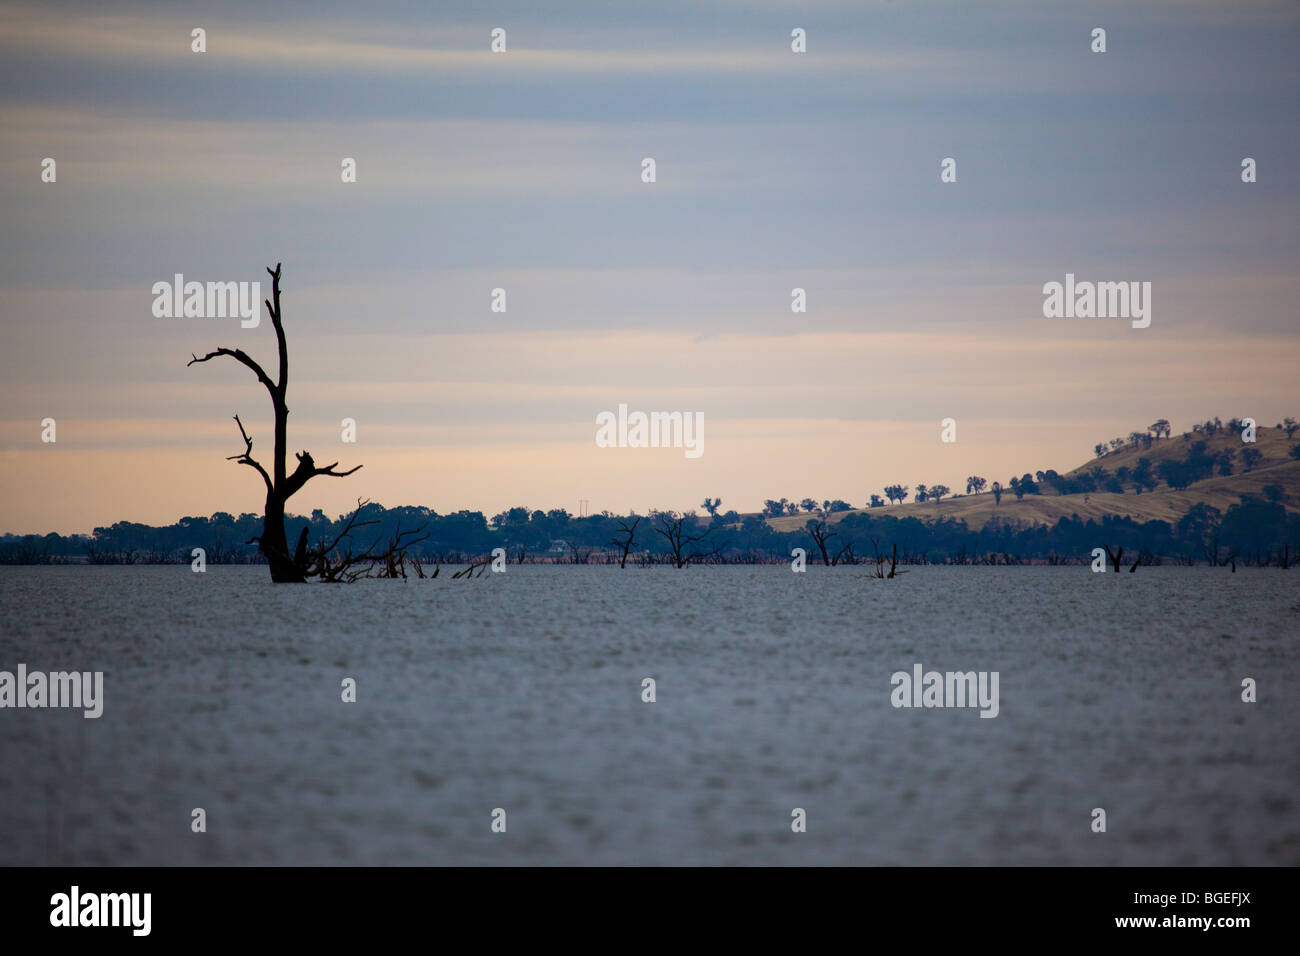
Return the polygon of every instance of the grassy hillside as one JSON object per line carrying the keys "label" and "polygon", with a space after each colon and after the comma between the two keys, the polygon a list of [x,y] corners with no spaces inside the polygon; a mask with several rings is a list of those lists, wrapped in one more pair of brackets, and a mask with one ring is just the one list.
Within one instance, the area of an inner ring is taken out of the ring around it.
{"label": "grassy hillside", "polygon": [[[1178,491],[1162,483],[1152,491],[1135,494],[1130,483],[1123,494],[1104,492],[1060,495],[1043,485],[1041,495],[1027,495],[1019,502],[1008,488],[997,505],[992,493],[951,498],[938,502],[911,502],[870,510],[874,513],[917,518],[928,521],[941,517],[964,520],[970,528],[979,528],[995,517],[1003,521],[1051,525],[1061,518],[1076,515],[1083,519],[1129,515],[1136,521],[1159,520],[1177,522],[1193,505],[1204,502],[1224,512],[1244,494],[1262,495],[1263,487],[1270,484],[1282,485],[1286,496],[1282,502],[1290,512],[1300,511],[1300,461],[1288,455],[1300,436],[1288,441],[1284,432],[1270,427],[1258,429],[1255,445],[1242,444],[1239,432],[1225,430],[1208,437],[1195,432],[1188,438],[1178,434],[1168,439],[1153,440],[1149,448],[1125,448],[1086,463],[1063,475],[1070,478],[1099,466],[1112,475],[1121,467],[1134,468],[1140,458],[1147,458],[1156,469],[1162,461],[1184,459],[1194,442],[1203,440],[1212,455],[1229,449],[1235,453],[1233,476],[1211,476]],[[800,530],[809,518],[808,514],[770,518],[768,524],[780,531]],[[1262,454],[1261,462],[1245,474],[1241,450],[1252,447]],[[828,514],[828,523],[834,524],[852,511]],[[1010,476],[989,476],[990,484],[996,477],[1005,485]]]}

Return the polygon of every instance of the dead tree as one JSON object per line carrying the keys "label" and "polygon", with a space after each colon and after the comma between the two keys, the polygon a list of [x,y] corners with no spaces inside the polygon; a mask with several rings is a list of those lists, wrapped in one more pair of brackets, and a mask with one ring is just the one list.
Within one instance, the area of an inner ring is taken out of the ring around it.
{"label": "dead tree", "polygon": [[893,579],[899,574],[907,573],[906,570],[897,570],[897,543],[893,544],[889,561],[890,565],[887,574],[884,569],[885,557],[880,554],[877,540],[873,537],[872,542],[876,565],[874,577],[880,579]]}
{"label": "dead tree", "polygon": [[620,568],[625,570],[628,554],[635,541],[635,530],[640,520],[639,516],[629,525],[625,520],[619,520],[620,529],[617,535],[625,535],[621,540],[617,536],[609,543],[622,549]]}
{"label": "dead tree", "polygon": [[[378,538],[362,551],[353,552],[352,543],[356,529],[376,524],[374,520],[362,521],[357,520],[368,502],[359,499],[356,510],[351,514],[338,534],[331,540],[308,550],[305,546],[307,534],[305,527],[299,542],[299,551],[303,556],[304,577],[315,577],[328,583],[351,582],[367,577],[390,578],[406,578],[407,549],[429,537],[421,533],[425,526],[403,531],[399,524],[384,548],[380,550],[382,538]],[[411,558],[419,577],[424,578],[423,569],[417,559]],[[433,577],[439,572],[435,569]]]}
{"label": "dead tree", "polygon": [[826,523],[824,518],[820,519],[810,519],[806,524],[806,528],[813,538],[819,549],[825,566],[831,566],[831,560],[826,545],[827,540],[836,536],[836,532],[828,532]]}
{"label": "dead tree", "polygon": [[669,512],[656,514],[656,525],[653,530],[665,538],[668,543],[673,563],[679,569],[688,565],[691,561],[716,555],[718,551],[716,547],[704,552],[696,546],[705,540],[713,528],[707,528],[700,534],[690,534],[683,516]]}
{"label": "dead tree", "polygon": [[253,442],[236,414],[235,418],[245,445],[243,453],[228,458],[258,471],[266,487],[265,509],[262,535],[253,538],[268,561],[273,582],[304,582],[308,575],[308,556],[305,535],[299,542],[294,554],[289,553],[285,529],[286,502],[312,478],[318,476],[343,477],[354,473],[360,465],[344,471],[336,471],[337,462],[319,468],[306,450],[296,454],[298,465],[291,474],[286,469],[288,407],[286,403],[288,372],[287,345],[281,317],[280,290],[281,267],[278,262],[275,269],[266,269],[272,278],[272,298],[265,301],[277,338],[279,367],[277,380],[272,380],[262,366],[241,349],[218,348],[201,357],[194,355],[188,365],[205,362],[220,356],[233,358],[251,370],[269,394],[274,412],[274,455],[271,474],[252,455]]}

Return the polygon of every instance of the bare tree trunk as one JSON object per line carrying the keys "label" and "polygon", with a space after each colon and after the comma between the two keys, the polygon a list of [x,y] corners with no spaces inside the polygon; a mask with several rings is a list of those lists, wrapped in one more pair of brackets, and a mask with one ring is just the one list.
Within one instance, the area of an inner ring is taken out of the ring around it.
{"label": "bare tree trunk", "polygon": [[807,529],[813,538],[819,549],[825,566],[831,566],[831,562],[826,545],[826,540],[837,535],[834,531],[828,534],[825,519],[815,520],[810,519],[807,524]]}
{"label": "bare tree trunk", "polygon": [[611,543],[622,548],[622,553],[620,563],[620,569],[625,569],[628,554],[634,542],[635,529],[639,523],[640,517],[638,516],[630,525],[625,521],[620,521],[620,534],[625,535],[621,542],[616,538]]}
{"label": "bare tree trunk", "polygon": [[280,286],[281,265],[266,270],[272,279],[272,298],[265,301],[277,338],[279,369],[278,379],[273,381],[261,366],[241,349],[218,348],[201,358],[194,354],[188,365],[206,362],[218,356],[229,356],[249,368],[268,391],[275,415],[273,476],[251,455],[253,443],[236,414],[235,418],[245,443],[244,453],[228,458],[254,468],[263,480],[267,491],[262,534],[256,540],[269,565],[272,581],[278,583],[300,583],[306,581],[308,558],[305,537],[301,537],[294,553],[290,554],[284,525],[287,500],[312,478],[319,475],[343,477],[354,473],[360,466],[341,472],[336,472],[337,462],[321,468],[316,467],[311,455],[305,451],[297,454],[298,465],[292,474],[286,473],[288,409],[286,399],[288,372],[287,344],[281,317]]}

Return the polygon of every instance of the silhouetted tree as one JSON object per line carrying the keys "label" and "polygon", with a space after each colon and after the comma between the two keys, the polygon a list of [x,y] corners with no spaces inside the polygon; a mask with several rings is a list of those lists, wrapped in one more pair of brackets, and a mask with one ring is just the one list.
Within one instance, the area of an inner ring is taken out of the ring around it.
{"label": "silhouetted tree", "polygon": [[266,302],[278,342],[279,373],[274,381],[259,364],[241,349],[217,348],[201,358],[194,354],[188,365],[205,362],[220,356],[231,357],[252,371],[270,396],[275,418],[272,473],[252,456],[253,442],[236,414],[235,419],[245,445],[243,452],[228,459],[253,468],[263,480],[266,490],[262,533],[254,539],[267,560],[273,582],[302,582],[306,580],[309,555],[307,549],[307,528],[303,529],[294,553],[290,554],[285,533],[285,503],[312,478],[318,476],[343,477],[354,473],[361,465],[342,472],[335,471],[338,462],[319,468],[306,450],[296,454],[298,465],[291,474],[286,469],[288,407],[286,403],[288,372],[287,345],[281,317],[280,296],[281,267],[278,262],[274,270],[266,269],[272,278],[272,298]]}
{"label": "silhouetted tree", "polygon": [[625,569],[628,554],[634,543],[635,535],[635,530],[640,520],[639,516],[634,518],[630,524],[624,520],[618,520],[619,529],[611,544],[621,548],[620,568]]}
{"label": "silhouetted tree", "polygon": [[656,523],[653,530],[667,541],[676,568],[683,568],[693,560],[717,554],[716,547],[705,552],[698,547],[710,534],[712,527],[706,529],[701,533],[691,533],[697,530],[693,525],[688,525],[685,517],[670,512],[660,512],[655,515]]}
{"label": "silhouetted tree", "polygon": [[836,536],[836,532],[828,532],[826,523],[824,519],[809,519],[805,526],[817,545],[823,559],[824,565],[830,566],[831,562],[825,542],[830,538]]}

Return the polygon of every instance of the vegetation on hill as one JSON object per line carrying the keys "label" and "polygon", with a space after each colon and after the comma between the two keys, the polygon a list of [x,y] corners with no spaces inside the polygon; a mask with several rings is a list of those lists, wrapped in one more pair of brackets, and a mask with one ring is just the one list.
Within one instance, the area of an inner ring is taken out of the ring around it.
{"label": "vegetation on hill", "polygon": [[[1156,424],[1168,425],[1162,420],[1145,431],[1097,447],[1104,454],[1064,474],[1050,469],[992,482],[978,475],[967,478],[965,494],[937,497],[934,486],[917,485],[925,498],[909,502],[910,487],[896,483],[869,497],[866,510],[885,510],[930,521],[942,518],[960,520],[975,528],[996,520],[1050,526],[1065,517],[1099,520],[1107,516],[1126,516],[1138,521],[1158,520],[1174,523],[1200,503],[1224,513],[1246,495],[1281,504],[1290,513],[1300,509],[1300,444],[1294,440],[1300,425],[1290,417],[1275,426],[1257,428],[1255,443],[1243,443],[1240,422],[1198,424],[1178,437],[1156,437]],[[780,509],[769,507],[765,512],[774,528],[785,532],[803,526],[807,519],[784,507],[785,498]],[[833,525],[856,510],[831,508],[813,512]]]}
{"label": "vegetation on hill", "polygon": [[[722,512],[720,498],[705,498],[704,514],[652,511],[648,516],[602,514],[576,517],[559,508],[546,511],[515,507],[488,518],[473,510],[441,515],[426,507],[365,504],[355,513],[331,519],[318,509],[310,517],[286,516],[286,533],[325,542],[341,536],[358,550],[419,528],[422,538],[409,549],[419,558],[449,562],[478,560],[500,546],[511,563],[528,562],[666,564],[787,562],[796,548],[804,549],[810,563],[847,564],[870,562],[896,544],[902,563],[1083,563],[1097,547],[1121,547],[1147,565],[1165,562],[1290,566],[1300,552],[1300,445],[1293,444],[1296,423],[1289,419],[1275,428],[1259,429],[1256,442],[1244,445],[1234,425],[1204,424],[1176,438],[1136,434],[1071,472],[1042,471],[991,484],[978,475],[967,478],[966,494],[952,495],[943,485],[917,487],[926,500],[903,504],[912,489],[895,484],[872,496],[876,506],[856,510],[842,500],[773,501],[785,515]],[[88,535],[0,536],[0,563],[189,563],[192,549],[204,547],[208,564],[265,562],[255,540],[264,522],[260,515],[219,513],[208,517],[187,517],[165,528],[120,521]]]}

